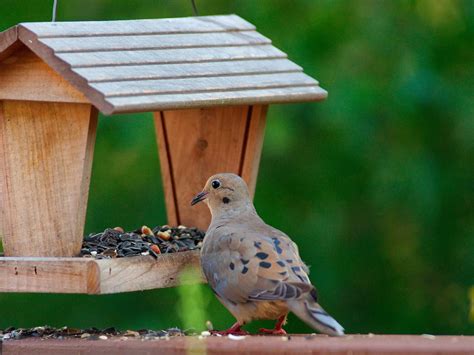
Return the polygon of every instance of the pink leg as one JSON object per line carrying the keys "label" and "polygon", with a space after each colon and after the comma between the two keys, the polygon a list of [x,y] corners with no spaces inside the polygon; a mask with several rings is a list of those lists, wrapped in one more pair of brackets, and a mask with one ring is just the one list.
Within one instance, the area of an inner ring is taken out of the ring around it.
{"label": "pink leg", "polygon": [[278,318],[278,319],[274,329],[269,329],[263,328],[259,329],[259,333],[274,335],[285,335],[287,334],[285,330],[282,328],[286,321],[287,314],[286,316],[286,314]]}
{"label": "pink leg", "polygon": [[228,334],[237,335],[249,335],[249,333],[241,328],[243,326],[238,322],[236,322],[233,326],[226,330],[220,331],[210,331],[211,334],[216,335],[216,334],[223,335],[230,335]]}

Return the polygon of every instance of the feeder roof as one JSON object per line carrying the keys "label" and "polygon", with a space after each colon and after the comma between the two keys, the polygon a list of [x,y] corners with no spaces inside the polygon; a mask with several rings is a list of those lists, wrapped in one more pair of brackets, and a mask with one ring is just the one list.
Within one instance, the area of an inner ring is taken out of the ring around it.
{"label": "feeder roof", "polygon": [[302,72],[302,68],[289,60],[286,54],[273,46],[270,40],[256,31],[254,26],[235,15],[167,19],[119,21],[35,23],[22,23],[0,34],[0,55],[19,41],[25,45],[87,97],[93,105],[106,114],[225,105],[314,101],[324,99],[328,93],[319,86],[317,81]]}

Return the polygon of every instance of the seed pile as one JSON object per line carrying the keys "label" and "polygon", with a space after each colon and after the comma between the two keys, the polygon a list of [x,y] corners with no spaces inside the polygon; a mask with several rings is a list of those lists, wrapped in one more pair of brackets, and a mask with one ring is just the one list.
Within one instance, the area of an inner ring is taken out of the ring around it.
{"label": "seed pile", "polygon": [[48,326],[41,326],[32,328],[17,328],[11,327],[4,330],[0,330],[0,342],[3,340],[18,340],[28,338],[57,339],[78,338],[89,340],[105,340],[111,338],[118,338],[125,340],[131,338],[147,340],[156,340],[171,337],[189,335],[178,328],[170,328],[166,330],[157,330],[143,329],[136,331],[130,330],[120,331],[113,327],[104,329],[91,328],[85,329],[70,328],[68,327],[56,328]]}
{"label": "seed pile", "polygon": [[171,253],[191,250],[200,249],[205,233],[197,228],[189,228],[184,226],[172,227],[166,225],[162,226],[158,226],[152,229],[146,226],[130,232],[125,232],[121,227],[109,228],[103,232],[90,234],[84,238],[80,256],[87,257],[93,257],[97,259],[146,255],[151,255],[156,258],[160,253]]}

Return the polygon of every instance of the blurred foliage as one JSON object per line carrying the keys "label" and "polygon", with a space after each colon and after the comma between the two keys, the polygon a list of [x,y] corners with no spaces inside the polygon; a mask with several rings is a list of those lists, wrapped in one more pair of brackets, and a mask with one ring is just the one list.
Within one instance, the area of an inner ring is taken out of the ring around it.
{"label": "blurred foliage", "polygon": [[470,319],[474,324],[474,286],[472,286],[469,291],[470,303]]}
{"label": "blurred foliage", "polygon": [[[311,278],[318,287],[322,303],[350,332],[474,334],[474,323],[469,322],[469,287],[474,284],[474,8],[472,1],[441,0],[359,1],[327,0],[197,0],[200,15],[236,13],[253,23],[293,60],[304,67],[307,73],[317,78],[329,93],[327,102],[274,106],[270,108],[255,203],[262,217],[269,223],[287,232],[300,246],[302,256],[312,267]],[[156,225],[166,221],[151,114],[100,118],[87,217],[86,233],[117,225],[130,229],[143,224]],[[0,294],[0,327],[37,325],[42,324],[131,328],[189,326],[180,316],[186,308],[186,297],[195,297],[193,285],[180,288],[103,296],[65,295]],[[192,15],[191,1],[123,0],[59,0],[58,20],[101,20],[176,17]],[[0,28],[4,29],[19,22],[50,20],[52,0],[1,0]],[[207,301],[191,303],[191,307],[202,307],[218,329],[230,325],[234,320],[205,286],[199,296]],[[291,317],[287,330],[294,332],[311,331],[301,322]]]}
{"label": "blurred foliage", "polygon": [[[189,330],[202,331],[206,329],[206,322],[208,319],[208,315],[206,311],[209,302],[209,298],[205,295],[205,289],[208,285],[200,284],[193,284],[187,287],[180,287],[177,289],[179,298],[178,313],[181,319],[181,326],[183,330]],[[180,279],[183,284],[188,283],[201,277],[200,272],[194,269],[187,269],[180,275]]]}

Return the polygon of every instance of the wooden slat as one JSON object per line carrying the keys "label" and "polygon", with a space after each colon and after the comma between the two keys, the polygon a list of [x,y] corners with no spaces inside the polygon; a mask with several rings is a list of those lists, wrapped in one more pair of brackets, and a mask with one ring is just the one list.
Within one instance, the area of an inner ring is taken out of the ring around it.
{"label": "wooden slat", "polygon": [[101,92],[108,98],[118,96],[165,94],[171,94],[194,93],[231,91],[246,89],[262,89],[287,86],[314,86],[318,84],[315,80],[301,72],[294,73],[261,74],[257,75],[240,75],[229,78],[225,76],[197,78],[169,79],[139,81],[94,83],[90,86]]}
{"label": "wooden slat", "polygon": [[265,59],[263,60],[242,60],[219,62],[168,64],[134,65],[119,67],[103,67],[81,68],[74,69],[75,72],[87,79],[89,83],[132,80],[148,80],[155,79],[176,78],[217,76],[268,73],[274,73],[294,71],[302,71],[301,67],[286,59]]}
{"label": "wooden slat", "polygon": [[229,105],[252,104],[262,104],[275,103],[313,101],[324,100],[327,96],[327,92],[322,88],[315,86],[308,86],[306,87],[292,87],[272,88],[261,90],[247,90],[223,92],[201,93],[196,94],[132,96],[111,98],[107,100],[108,104],[112,107],[110,112],[122,112],[151,111],[169,109],[177,109]]}
{"label": "wooden slat", "polygon": [[99,275],[99,270],[95,261],[91,259],[79,258],[30,258],[4,257],[0,259],[0,292],[30,292],[53,293],[83,293],[90,294],[98,293],[100,284]]}
{"label": "wooden slat", "polygon": [[65,102],[86,103],[90,102],[84,95],[53,70],[29,49],[23,46],[8,57],[0,62],[0,99],[17,100],[45,101],[50,102]]}
{"label": "wooden slat", "polygon": [[52,355],[75,354],[98,354],[117,355],[121,354],[154,355],[184,355],[189,354],[224,355],[287,355],[291,354],[320,355],[404,355],[412,354],[423,355],[472,355],[474,347],[474,336],[455,335],[451,336],[409,335],[392,335],[356,334],[335,338],[324,335],[292,334],[288,337],[272,336],[247,336],[236,341],[226,336],[220,337],[213,336],[202,339],[196,336],[174,337],[166,341],[162,340],[146,340],[129,338],[125,341],[118,339],[112,339],[92,342],[85,339],[40,339],[34,338],[4,341],[3,346],[3,355],[34,355],[45,354]]}
{"label": "wooden slat", "polygon": [[152,19],[128,21],[103,21],[69,22],[53,23],[49,22],[29,23],[22,23],[21,25],[33,32],[39,37],[68,37],[129,35],[130,34],[136,35],[157,34],[180,33],[211,32],[231,31],[240,30],[254,30],[255,27],[243,19],[236,15],[222,15],[218,16],[209,16],[185,18],[159,19]]}
{"label": "wooden slat", "polygon": [[102,66],[113,66],[151,64],[192,63],[250,59],[281,58],[286,58],[286,54],[271,45],[261,45],[253,46],[208,48],[195,48],[152,50],[141,50],[114,52],[65,53],[57,54],[57,57],[68,63],[72,68]]}
{"label": "wooden slat", "polygon": [[[105,294],[145,290],[159,288],[173,287],[182,284],[199,283],[204,282],[204,278],[201,273],[200,264],[200,255],[198,251],[162,254],[157,261],[151,257],[135,257],[100,260],[97,262],[100,272],[100,294]],[[190,269],[196,273],[196,278],[183,278],[182,273]]]}
{"label": "wooden slat", "polygon": [[[105,294],[143,290],[176,286],[180,284],[205,282],[200,270],[200,258],[199,251],[191,251],[171,254],[164,254],[155,259],[150,256],[95,260],[90,258],[12,257],[0,257],[0,292],[28,292]],[[182,272],[193,269],[195,277],[182,278]]]}
{"label": "wooden slat", "polygon": [[97,121],[97,111],[87,104],[52,103],[25,101],[7,101],[0,101],[0,197],[0,225],[5,255],[10,256],[73,256],[78,254],[81,248],[91,166]]}
{"label": "wooden slat", "polygon": [[0,32],[0,55],[1,57],[1,53],[14,44],[18,39],[18,35],[17,26],[14,26],[2,32]]}
{"label": "wooden slat", "polygon": [[245,138],[249,106],[233,106],[208,109],[194,109],[159,112],[155,113],[155,123],[159,139],[165,138],[165,142],[159,142],[160,158],[164,187],[167,192],[166,199],[168,218],[168,223],[176,222],[181,224],[192,225],[205,230],[208,226],[210,221],[210,214],[208,208],[203,203],[192,207],[189,202],[200,191],[209,177],[214,174],[222,172],[232,172],[239,174],[240,165]]}
{"label": "wooden slat", "polygon": [[79,37],[61,38],[48,38],[40,39],[41,42],[50,47],[57,53],[89,52],[96,51],[105,51],[140,50],[163,49],[190,48],[207,47],[240,46],[252,44],[271,44],[270,40],[262,35],[254,31],[246,31],[244,32],[206,33],[198,34],[147,35],[137,36]]}

